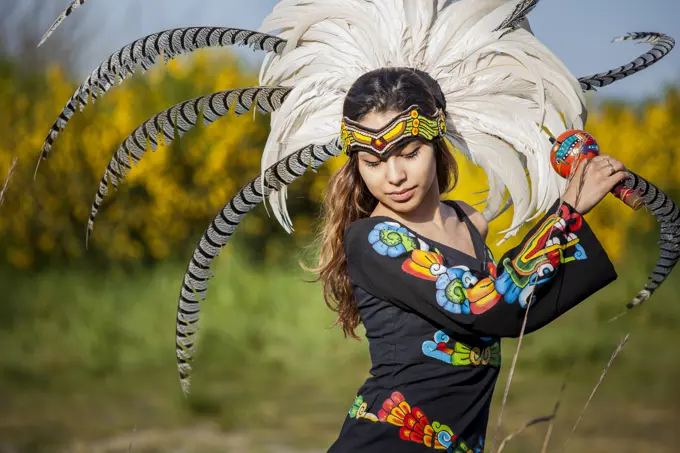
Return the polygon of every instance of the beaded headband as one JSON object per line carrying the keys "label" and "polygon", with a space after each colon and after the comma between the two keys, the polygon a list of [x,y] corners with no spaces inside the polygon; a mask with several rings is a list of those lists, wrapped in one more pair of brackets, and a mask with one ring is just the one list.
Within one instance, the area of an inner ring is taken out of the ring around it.
{"label": "beaded headband", "polygon": [[438,109],[433,115],[427,115],[418,105],[413,105],[403,112],[399,113],[387,126],[379,130],[367,128],[345,117],[342,122],[341,128],[343,152],[348,155],[354,152],[365,151],[382,158],[388,156],[398,145],[417,137],[430,141],[442,136],[446,133],[445,115],[442,109]]}

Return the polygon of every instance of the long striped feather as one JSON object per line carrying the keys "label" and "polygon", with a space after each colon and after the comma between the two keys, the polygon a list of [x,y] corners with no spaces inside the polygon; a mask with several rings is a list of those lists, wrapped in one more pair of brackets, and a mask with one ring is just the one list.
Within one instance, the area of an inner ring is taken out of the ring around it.
{"label": "long striped feather", "polygon": [[73,0],[71,3],[61,15],[56,19],[43,36],[41,40],[38,45],[39,48],[44,43],[60,24],[78,8],[86,3],[89,0]]}
{"label": "long striped feather", "polygon": [[627,64],[611,70],[590,76],[579,78],[580,85],[584,91],[592,90],[594,91],[598,88],[606,86],[630,76],[645,69],[659,61],[669,53],[675,46],[675,40],[671,37],[662,33],[650,32],[633,32],[616,38],[612,41],[622,41],[635,40],[647,43],[652,44],[654,48]]}
{"label": "long striped feather", "polygon": [[50,130],[41,149],[41,160],[46,159],[56,138],[65,127],[78,109],[83,110],[92,98],[93,103],[111,89],[116,82],[120,83],[134,74],[140,64],[143,73],[153,65],[162,53],[165,63],[178,56],[204,48],[243,45],[268,52],[281,53],[286,41],[275,36],[248,30],[216,27],[190,27],[173,29],[150,35],[132,42],[110,55],[101,65],[97,67],[75,92],[69,100]]}
{"label": "long striped feather", "polygon": [[631,309],[647,300],[667,278],[680,259],[680,209],[674,201],[660,189],[648,181],[632,172],[628,172],[631,177],[623,183],[627,188],[638,193],[642,199],[645,205],[660,224],[660,257],[645,286],[632,301],[627,304],[627,308]]}
{"label": "long striped feather", "polygon": [[521,23],[525,20],[527,15],[536,7],[540,0],[525,0],[517,4],[511,15],[507,17],[495,31],[499,31],[505,29],[513,29],[519,27]]}
{"label": "long striped feather", "polygon": [[[210,266],[221,250],[225,246],[244,217],[254,208],[273,190],[280,190],[304,174],[310,166],[314,171],[330,158],[338,155],[341,151],[339,138],[324,145],[309,145],[289,155],[268,168],[264,173],[264,181],[262,181],[262,174],[245,185],[221,210],[204,233],[193,253],[184,277],[178,302],[176,328],[176,354],[181,388],[185,394],[189,393],[191,366],[199,320],[200,302],[205,300],[208,282],[211,275]],[[264,186],[264,193],[260,190]]]}
{"label": "long striped feather", "polygon": [[113,155],[101,180],[92,206],[86,233],[86,246],[92,231],[95,218],[105,197],[108,193],[108,182],[116,189],[131,169],[133,163],[137,164],[145,155],[148,143],[153,151],[157,150],[161,136],[165,145],[170,145],[175,138],[175,130],[180,138],[188,131],[197,125],[202,117],[204,126],[208,126],[228,113],[232,107],[237,116],[250,111],[254,104],[261,113],[271,113],[279,108],[290,91],[290,87],[249,87],[218,92],[191,99],[175,105],[154,116],[135,129],[133,133],[127,137]]}

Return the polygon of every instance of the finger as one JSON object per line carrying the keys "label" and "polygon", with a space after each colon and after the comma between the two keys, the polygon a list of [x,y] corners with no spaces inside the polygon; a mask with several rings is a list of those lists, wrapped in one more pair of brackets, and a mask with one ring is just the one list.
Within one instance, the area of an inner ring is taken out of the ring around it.
{"label": "finger", "polygon": [[614,162],[616,160],[615,159],[608,155],[600,155],[590,159],[597,162],[600,164],[604,164],[608,165],[610,162]]}
{"label": "finger", "polygon": [[606,172],[608,176],[611,176],[618,172],[620,172],[624,170],[624,169],[617,165],[612,164],[614,163],[609,163],[604,167],[604,171]]}
{"label": "finger", "polygon": [[587,172],[587,178],[593,178],[597,180],[603,180],[612,175],[617,171],[614,166],[604,161],[597,160],[599,161],[594,161],[591,167]]}
{"label": "finger", "polygon": [[602,175],[610,176],[618,172],[626,170],[625,166],[619,161],[614,159],[611,159],[604,162],[598,160],[598,166],[599,174]]}
{"label": "finger", "polygon": [[620,171],[625,169],[625,165],[621,162],[615,158],[609,155],[600,155],[595,158],[602,162],[603,162],[607,165],[611,165],[616,171]]}
{"label": "finger", "polygon": [[598,172],[612,174],[616,171],[613,166],[613,165],[606,161],[596,161],[593,165],[594,167]]}
{"label": "finger", "polygon": [[625,171],[626,169],[625,165],[621,162],[617,160],[612,159],[611,162],[612,167],[618,172],[621,171]]}
{"label": "finger", "polygon": [[606,185],[610,191],[612,189],[616,186],[624,181],[629,177],[628,173],[624,171],[618,171],[605,179]]}
{"label": "finger", "polygon": [[608,156],[598,156],[591,159],[593,161],[597,164],[598,167],[611,165],[611,164],[616,160]]}

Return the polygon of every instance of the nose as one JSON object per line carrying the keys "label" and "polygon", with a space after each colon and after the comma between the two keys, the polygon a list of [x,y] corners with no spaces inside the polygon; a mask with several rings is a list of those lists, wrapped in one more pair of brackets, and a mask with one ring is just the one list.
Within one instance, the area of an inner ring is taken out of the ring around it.
{"label": "nose", "polygon": [[389,184],[396,186],[400,186],[406,179],[406,172],[402,162],[399,162],[403,159],[396,159],[390,156],[385,163],[386,173],[386,179]]}

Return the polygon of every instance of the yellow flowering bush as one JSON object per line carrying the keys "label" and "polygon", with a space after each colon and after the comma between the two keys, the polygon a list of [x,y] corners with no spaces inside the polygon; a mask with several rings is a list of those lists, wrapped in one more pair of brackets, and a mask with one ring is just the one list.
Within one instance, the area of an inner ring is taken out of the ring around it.
{"label": "yellow flowering bush", "polygon": [[[230,113],[209,127],[197,127],[182,138],[153,152],[149,149],[140,164],[134,167],[117,193],[112,188],[96,220],[86,256],[85,231],[90,208],[100,180],[114,152],[134,129],[152,116],[178,102],[220,90],[257,85],[255,75],[241,68],[236,57],[226,52],[217,59],[206,52],[196,52],[187,65],[183,59],[171,61],[168,66],[158,65],[145,75],[138,75],[113,89],[95,104],[76,114],[56,140],[49,158],[41,163],[34,181],[33,176],[40,149],[50,127],[77,86],[57,67],[51,67],[43,74],[32,74],[27,80],[16,66],[4,62],[0,76],[0,119],[8,132],[0,136],[0,180],[4,180],[13,157],[18,155],[19,161],[0,214],[0,259],[18,268],[29,268],[57,262],[74,261],[85,258],[87,263],[138,263],[170,258],[188,259],[200,236],[211,220],[239,188],[258,175],[260,158],[268,132],[268,116],[250,113],[238,117]],[[262,208],[258,208],[239,228],[238,240],[263,241],[276,234],[282,241],[300,241],[299,235],[290,238]],[[294,196],[298,190],[307,192],[312,179],[306,176],[294,186],[290,198],[291,212],[311,213],[314,204]],[[260,258],[268,251],[257,250]]]}
{"label": "yellow flowering bush", "polygon": [[[637,109],[619,104],[606,105],[601,109],[590,116],[587,126],[588,131],[598,140],[603,154],[611,155],[624,163],[628,169],[643,177],[680,202],[680,148],[680,91],[670,89],[661,100],[646,103]],[[626,247],[627,233],[642,233],[658,229],[657,223],[653,216],[644,209],[633,211],[613,196],[607,196],[605,200],[589,214],[587,218],[609,254],[615,258],[620,258]]]}
{"label": "yellow flowering bush", "polygon": [[[7,131],[0,136],[0,182],[4,179],[14,156],[20,159],[0,213],[0,261],[19,268],[33,268],[54,263],[86,259],[86,263],[147,263],[170,258],[186,259],[212,218],[239,188],[258,174],[261,154],[268,132],[268,116],[247,114],[237,118],[232,112],[208,128],[198,127],[171,145],[150,153],[135,167],[117,193],[112,190],[98,215],[87,256],[84,241],[88,214],[100,179],[115,150],[140,123],[176,103],[216,91],[258,84],[255,75],[240,67],[235,56],[229,53],[214,54],[210,50],[154,67],[148,74],[132,78],[77,114],[57,139],[49,159],[42,162],[34,181],[33,176],[41,145],[54,120],[77,86],[57,67],[26,74],[13,63],[0,61],[0,120]],[[637,111],[626,105],[612,105],[592,114],[586,129],[595,135],[604,152],[621,159],[628,167],[668,191],[678,190],[680,167],[680,136],[674,132],[680,128],[680,94],[670,90],[664,99],[646,104]],[[288,202],[297,233],[290,237],[261,206],[245,219],[234,240],[247,241],[256,258],[276,260],[292,247],[308,244],[329,175],[345,162],[344,156],[331,161],[317,174],[308,174],[292,186]],[[629,228],[648,230],[655,226],[651,216],[635,213],[611,196],[588,217],[613,258],[619,257]],[[483,201],[486,178],[480,169],[459,157],[461,173],[458,186],[450,196],[473,204]],[[510,224],[511,210],[491,224],[490,244],[497,255],[520,240],[522,233],[499,247],[494,245],[503,235],[496,234]]]}

